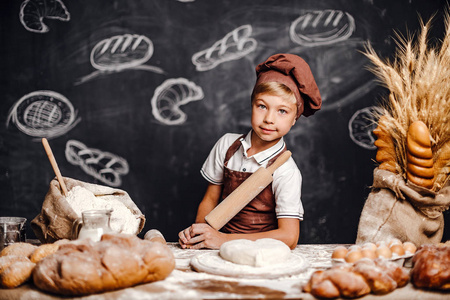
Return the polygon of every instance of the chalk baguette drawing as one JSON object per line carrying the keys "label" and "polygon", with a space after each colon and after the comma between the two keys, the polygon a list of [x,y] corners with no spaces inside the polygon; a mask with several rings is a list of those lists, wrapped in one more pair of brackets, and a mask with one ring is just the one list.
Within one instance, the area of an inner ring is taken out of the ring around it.
{"label": "chalk baguette drawing", "polygon": [[375,150],[376,146],[374,145],[375,137],[372,133],[377,126],[375,121],[377,121],[373,119],[373,111],[379,109],[378,107],[370,106],[356,111],[351,118],[348,124],[349,134],[350,132],[350,137],[355,143],[363,148],[371,150]]}
{"label": "chalk baguette drawing", "polygon": [[289,34],[292,41],[303,46],[316,46],[327,45],[346,40],[352,35],[355,30],[355,22],[353,17],[349,13],[338,10],[316,10],[314,11],[307,11],[291,23]]}
{"label": "chalk baguette drawing", "polygon": [[151,100],[152,112],[153,116],[160,122],[167,125],[178,125],[183,123],[187,120],[187,115],[179,107],[190,102],[203,99],[204,95],[202,88],[198,86],[194,83],[184,78],[173,78],[165,81],[159,86],[155,90],[154,94]]}
{"label": "chalk baguette drawing", "polygon": [[111,153],[102,151],[98,149],[89,148],[81,142],[74,140],[69,140],[66,144],[65,154],[66,158],[71,164],[80,166],[83,171],[89,175],[110,186],[117,187],[122,184],[121,176],[128,174],[129,170],[128,162],[125,159]]}
{"label": "chalk baguette drawing", "polygon": [[116,35],[98,42],[93,48],[90,54],[90,63],[98,71],[94,71],[92,74],[82,77],[77,83],[77,84],[85,82],[99,75],[111,72],[119,72],[128,69],[136,69],[150,71],[164,75],[164,71],[159,67],[144,65],[152,56],[154,51],[154,47],[152,41],[147,37],[143,35],[131,34],[125,34],[123,35]]}
{"label": "chalk baguette drawing", "polygon": [[65,96],[53,91],[43,90],[39,90],[25,95],[16,102],[10,110],[6,124],[7,128],[10,122],[14,123],[19,130],[28,135],[34,137],[40,137],[53,138],[64,134],[74,127],[81,119],[77,117],[77,113],[69,100]]}
{"label": "chalk baguette drawing", "polygon": [[230,32],[221,39],[214,43],[211,47],[196,53],[192,57],[192,62],[196,67],[196,71],[206,71],[214,68],[221,63],[242,58],[256,49],[257,45],[256,39],[250,38],[252,31],[251,25],[243,25]]}
{"label": "chalk baguette drawing", "polygon": [[61,0],[25,0],[21,5],[19,14],[19,18],[25,29],[32,32],[41,33],[45,33],[49,31],[49,27],[44,23],[44,19],[56,19],[62,21],[70,21],[70,14],[64,4]]}

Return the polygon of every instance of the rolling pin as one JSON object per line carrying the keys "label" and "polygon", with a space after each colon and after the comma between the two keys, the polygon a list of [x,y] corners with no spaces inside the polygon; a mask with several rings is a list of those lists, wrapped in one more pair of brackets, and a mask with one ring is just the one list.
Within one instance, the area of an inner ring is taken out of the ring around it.
{"label": "rolling pin", "polygon": [[249,177],[219,204],[205,217],[205,221],[212,227],[217,230],[219,230],[240,211],[264,189],[273,181],[272,175],[276,169],[286,162],[291,155],[291,151],[286,151],[278,157],[272,165],[267,168],[261,167]]}

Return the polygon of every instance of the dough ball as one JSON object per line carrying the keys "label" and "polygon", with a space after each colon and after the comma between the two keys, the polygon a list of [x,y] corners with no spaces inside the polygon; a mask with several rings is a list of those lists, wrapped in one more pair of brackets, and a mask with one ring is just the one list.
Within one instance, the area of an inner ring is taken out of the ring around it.
{"label": "dough ball", "polygon": [[243,239],[233,240],[225,243],[220,247],[219,254],[223,259],[237,264],[246,265],[257,267],[263,267],[284,262],[289,258],[291,251],[289,247],[284,243],[278,240],[269,238],[265,238],[254,241]]}

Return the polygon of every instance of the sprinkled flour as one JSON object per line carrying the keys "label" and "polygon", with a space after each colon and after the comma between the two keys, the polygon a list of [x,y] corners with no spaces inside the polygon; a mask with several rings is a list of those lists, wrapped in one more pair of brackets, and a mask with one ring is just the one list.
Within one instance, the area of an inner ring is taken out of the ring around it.
{"label": "sprinkled flour", "polygon": [[134,215],[126,206],[113,195],[108,195],[96,196],[90,191],[80,186],[74,186],[68,193],[66,199],[76,213],[77,213],[80,218],[82,211],[97,209],[112,209],[111,220],[110,225],[113,230],[120,233],[135,234],[138,229],[140,223],[140,219]]}

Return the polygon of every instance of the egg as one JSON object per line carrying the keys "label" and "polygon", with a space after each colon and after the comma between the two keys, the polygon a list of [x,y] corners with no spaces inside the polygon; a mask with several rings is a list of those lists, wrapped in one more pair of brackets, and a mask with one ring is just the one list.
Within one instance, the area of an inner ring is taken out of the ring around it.
{"label": "egg", "polygon": [[361,251],[362,257],[371,259],[373,259],[371,260],[376,259],[377,255],[376,257],[376,252],[373,250],[369,248],[363,248]]}
{"label": "egg", "polygon": [[353,263],[363,258],[361,251],[357,250],[352,250],[354,251],[349,251],[345,257],[345,261],[349,263]]}
{"label": "egg", "polygon": [[376,244],[377,247],[383,246],[386,246],[386,242],[384,241],[380,241],[376,242]]}
{"label": "egg", "polygon": [[399,239],[395,238],[389,240],[387,245],[390,247],[393,245],[401,245],[402,243]]}
{"label": "egg", "polygon": [[347,253],[348,253],[348,249],[342,246],[339,246],[335,248],[332,254],[332,258],[335,259],[344,259]]}
{"label": "egg", "polygon": [[394,253],[398,255],[399,256],[403,256],[405,253],[405,251],[402,245],[400,244],[393,244],[390,248],[391,251],[394,255]]}
{"label": "egg", "polygon": [[361,251],[361,246],[357,245],[353,245],[349,247],[348,250],[351,251],[356,251],[354,250],[358,251]]}
{"label": "egg", "polygon": [[410,253],[413,254],[416,252],[417,248],[412,242],[404,242],[403,245],[403,247],[405,251]]}
{"label": "egg", "polygon": [[375,252],[377,248],[377,247],[374,243],[368,242],[362,245],[363,250],[364,249],[369,249]]}
{"label": "egg", "polygon": [[377,247],[376,253],[377,257],[390,258],[391,258],[392,254],[391,250],[386,246],[384,245]]}

